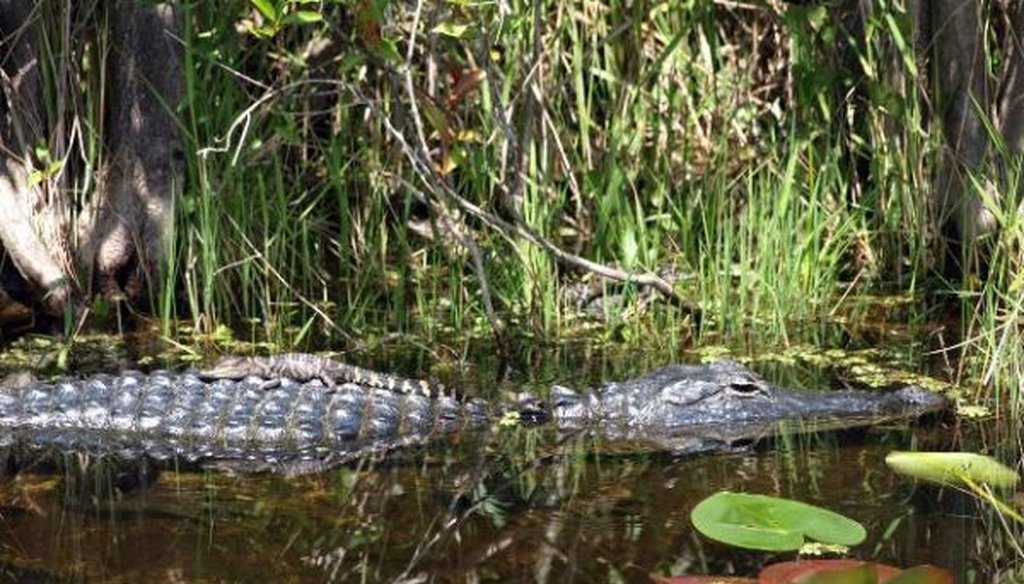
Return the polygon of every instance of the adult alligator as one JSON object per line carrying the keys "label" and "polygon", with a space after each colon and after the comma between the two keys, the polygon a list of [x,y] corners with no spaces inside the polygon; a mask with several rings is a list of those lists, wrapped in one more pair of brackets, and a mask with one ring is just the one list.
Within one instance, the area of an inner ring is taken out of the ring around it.
{"label": "adult alligator", "polygon": [[34,383],[0,394],[0,445],[18,450],[86,453],[132,459],[140,457],[223,463],[245,470],[300,470],[343,463],[364,455],[422,443],[461,428],[488,425],[513,413],[529,422],[555,424],[559,429],[592,431],[614,439],[642,440],[682,453],[724,449],[737,440],[749,440],[772,432],[779,422],[799,420],[812,426],[845,427],[918,416],[943,407],[944,399],[917,386],[886,393],[852,391],[808,392],[773,387],[744,367],[728,360],[704,365],[673,365],[629,381],[611,383],[583,395],[561,387],[553,388],[547,404],[528,394],[502,404],[415,392],[402,393],[315,374],[303,381],[283,379],[269,387],[264,377],[221,368],[218,376],[199,372],[103,375],[51,383]]}

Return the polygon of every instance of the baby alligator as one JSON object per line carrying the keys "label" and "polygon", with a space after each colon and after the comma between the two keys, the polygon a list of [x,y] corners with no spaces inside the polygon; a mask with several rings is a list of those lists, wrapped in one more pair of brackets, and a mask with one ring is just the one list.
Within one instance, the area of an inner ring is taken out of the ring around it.
{"label": "baby alligator", "polygon": [[351,383],[410,395],[417,394],[427,397],[438,397],[446,395],[446,389],[442,384],[423,380],[405,378],[352,365],[323,356],[305,353],[287,353],[269,356],[230,356],[222,358],[213,367],[198,372],[202,380],[213,381],[218,379],[241,380],[247,377],[258,377],[267,380],[261,387],[268,388],[277,387],[284,378],[300,382],[317,380],[329,387],[334,387],[338,383]]}

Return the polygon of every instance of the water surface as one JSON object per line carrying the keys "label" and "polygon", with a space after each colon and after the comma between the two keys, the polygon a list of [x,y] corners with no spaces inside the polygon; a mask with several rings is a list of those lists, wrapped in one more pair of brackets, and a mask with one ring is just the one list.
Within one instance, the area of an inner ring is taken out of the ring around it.
{"label": "water surface", "polygon": [[[158,473],[100,465],[97,471],[26,472],[0,480],[0,581],[170,582],[420,582],[645,582],[650,574],[754,574],[760,566],[792,556],[737,551],[704,539],[691,528],[688,513],[698,501],[722,489],[786,496],[833,509],[865,524],[870,538],[851,555],[904,566],[928,563],[952,569],[960,582],[998,582],[1012,561],[1001,556],[1001,532],[982,520],[971,501],[953,491],[915,485],[894,475],[883,464],[884,455],[893,449],[950,448],[953,433],[941,421],[919,429],[903,425],[765,441],[735,452],[675,457],[635,445],[609,444],[585,435],[563,436],[549,429],[517,427],[452,435],[427,447],[295,479],[266,475],[237,477],[202,470],[165,468]],[[566,383],[601,377],[622,378],[650,367],[639,360],[611,366],[612,371],[561,372]],[[777,367],[766,373],[787,385],[816,386],[828,383],[817,373]]]}

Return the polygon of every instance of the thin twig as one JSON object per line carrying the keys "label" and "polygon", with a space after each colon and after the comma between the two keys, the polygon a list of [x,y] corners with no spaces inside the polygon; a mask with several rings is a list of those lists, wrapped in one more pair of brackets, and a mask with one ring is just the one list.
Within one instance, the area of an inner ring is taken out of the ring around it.
{"label": "thin twig", "polygon": [[[443,201],[431,199],[432,207],[449,229],[469,251],[473,260],[472,265],[477,277],[485,314],[491,326],[497,346],[503,354],[508,352],[508,346],[505,337],[503,324],[496,316],[490,291],[489,282],[483,262],[483,256],[475,240],[458,227]],[[440,192],[447,192],[451,189],[439,178],[430,163],[429,149],[418,106],[412,74],[412,62],[414,55],[416,37],[423,0],[419,0],[416,5],[410,33],[403,78],[409,102],[410,115],[416,133],[418,153],[423,162],[422,176],[432,184],[442,187]]]}
{"label": "thin twig", "polygon": [[306,297],[291,284],[265,257],[234,220],[230,219],[231,223],[246,246],[250,247],[251,255],[246,259],[258,258],[267,274],[273,277],[286,289],[316,314],[331,328],[340,334],[346,341],[353,342],[354,338],[334,321],[329,315],[314,302]]}
{"label": "thin twig", "polygon": [[571,267],[594,273],[606,278],[626,283],[633,283],[654,288],[690,315],[699,318],[701,309],[677,293],[670,283],[654,273],[631,273],[587,259],[562,249],[524,223],[518,221],[511,223],[492,213],[488,212],[454,192],[448,185],[433,179],[433,171],[429,162],[421,159],[414,148],[408,144],[403,134],[365,98],[364,103],[379,115],[385,128],[399,144],[417,175],[424,184],[439,191],[463,211],[473,216],[493,229],[503,232],[507,236],[515,235],[524,239],[547,252],[558,261]]}
{"label": "thin twig", "polygon": [[[257,101],[236,117],[223,141],[223,147],[210,147],[200,150],[201,155],[219,152],[230,152],[232,148],[232,137],[242,123],[248,124],[254,111],[262,104],[291,89],[311,84],[321,84],[338,87],[350,93],[358,103],[368,108],[381,122],[386,130],[397,143],[411,165],[413,171],[426,188],[426,192],[439,192],[460,209],[508,238],[519,237],[544,250],[559,262],[575,269],[591,272],[608,279],[653,288],[690,315],[699,318],[701,309],[677,293],[669,282],[654,273],[635,273],[622,270],[587,259],[562,249],[518,219],[511,223],[492,213],[488,212],[457,194],[446,184],[437,178],[424,149],[413,147],[374,101],[365,97],[349,83],[335,79],[314,78],[294,82],[261,96]],[[418,134],[422,135],[422,122],[418,120],[418,110],[414,110]],[[406,89],[413,96],[415,88],[410,86],[407,78]],[[240,142],[235,148],[235,159],[242,146]],[[482,287],[486,283],[481,274]]]}

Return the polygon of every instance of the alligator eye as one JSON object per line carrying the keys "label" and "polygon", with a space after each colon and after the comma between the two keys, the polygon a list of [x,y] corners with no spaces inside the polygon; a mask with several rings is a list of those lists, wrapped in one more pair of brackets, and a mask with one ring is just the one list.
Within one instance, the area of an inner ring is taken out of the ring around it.
{"label": "alligator eye", "polygon": [[764,385],[753,381],[738,381],[729,383],[728,390],[739,397],[754,397],[764,395],[766,394]]}

